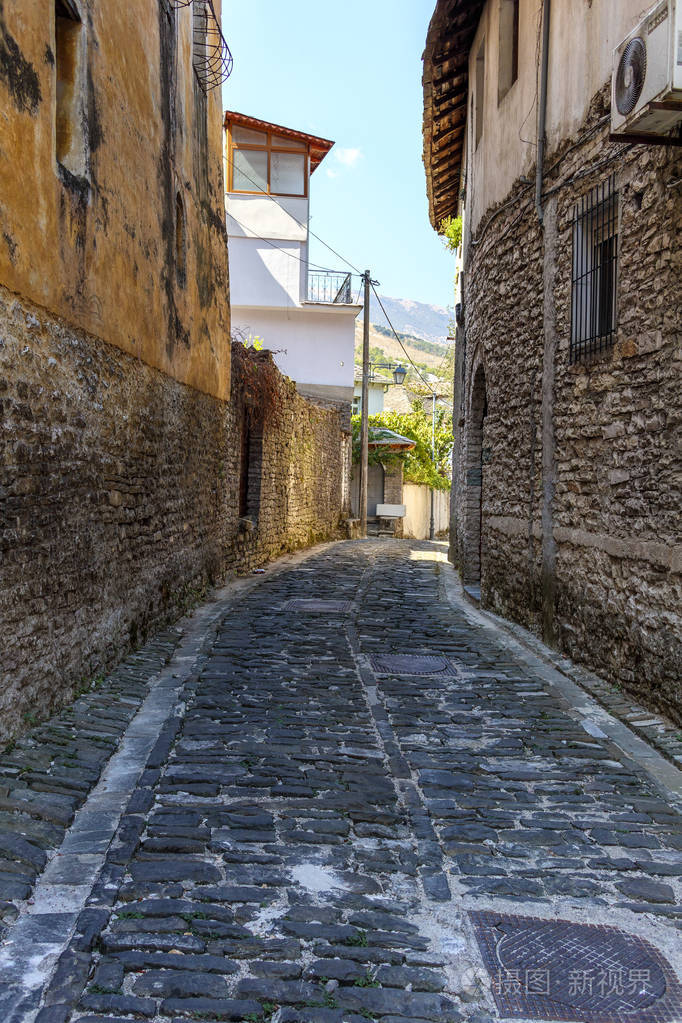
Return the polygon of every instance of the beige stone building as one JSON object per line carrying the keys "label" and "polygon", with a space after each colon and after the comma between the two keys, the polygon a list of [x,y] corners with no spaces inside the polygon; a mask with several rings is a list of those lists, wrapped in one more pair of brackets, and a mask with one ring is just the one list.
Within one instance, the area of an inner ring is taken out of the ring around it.
{"label": "beige stone building", "polygon": [[487,607],[523,623],[549,642],[650,703],[682,720],[682,636],[681,421],[682,263],[679,238],[682,221],[682,62],[677,66],[682,5],[669,0],[653,5],[636,0],[438,0],[430,26],[424,56],[424,156],[431,221],[437,230],[445,217],[463,215],[458,314],[451,552],[467,583]]}
{"label": "beige stone building", "polygon": [[232,375],[227,240],[225,225],[221,83],[232,60],[220,26],[220,0],[30,0],[0,2],[0,631],[4,643],[0,672],[0,741],[72,695],[202,595],[207,585],[299,545],[336,534],[341,506],[344,443],[338,414],[308,405],[265,356],[246,356],[241,346]]}

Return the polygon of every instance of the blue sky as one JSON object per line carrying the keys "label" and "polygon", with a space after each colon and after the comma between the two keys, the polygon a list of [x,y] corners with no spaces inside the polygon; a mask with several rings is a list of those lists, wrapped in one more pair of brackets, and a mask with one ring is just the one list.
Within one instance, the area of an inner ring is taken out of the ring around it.
{"label": "blue sky", "polygon": [[[383,294],[445,306],[451,305],[455,261],[429,225],[422,160],[422,121],[421,56],[435,0],[290,0],[249,0],[245,3],[223,0],[223,30],[234,56],[234,71],[222,90],[225,107],[334,140],[337,144],[311,178],[311,228],[360,269],[370,268]],[[312,239],[311,260],[331,269],[342,265]]]}

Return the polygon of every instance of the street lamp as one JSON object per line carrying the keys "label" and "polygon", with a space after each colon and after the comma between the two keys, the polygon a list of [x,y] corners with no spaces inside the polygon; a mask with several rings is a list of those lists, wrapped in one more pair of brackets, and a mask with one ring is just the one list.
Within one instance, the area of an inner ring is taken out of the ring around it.
{"label": "street lamp", "polygon": [[[393,380],[394,384],[399,386],[403,384],[408,370],[401,364],[396,364],[391,362],[383,363],[375,363],[369,362],[369,380],[374,382],[375,378],[375,370],[380,369],[385,369],[392,370]],[[387,383],[387,381],[382,382]]]}

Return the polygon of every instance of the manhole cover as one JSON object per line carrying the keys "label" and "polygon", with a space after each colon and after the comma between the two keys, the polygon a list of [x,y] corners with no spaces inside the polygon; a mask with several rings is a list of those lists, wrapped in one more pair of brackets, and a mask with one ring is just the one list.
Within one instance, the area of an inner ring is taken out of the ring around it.
{"label": "manhole cover", "polygon": [[493,994],[501,1017],[575,1021],[590,1023],[666,1023],[678,1020],[682,1011],[682,989],[669,963],[655,947],[645,940],[612,927],[474,911],[469,913],[486,967],[491,977]]}
{"label": "manhole cover", "polygon": [[378,674],[429,675],[455,675],[456,673],[450,661],[445,656],[428,655],[392,654],[390,655],[370,655],[370,661],[374,672]]}
{"label": "manhole cover", "polygon": [[347,600],[327,599],[291,599],[284,606],[284,610],[289,611],[295,611],[328,613],[332,612],[345,613],[349,612],[352,606],[352,602]]}

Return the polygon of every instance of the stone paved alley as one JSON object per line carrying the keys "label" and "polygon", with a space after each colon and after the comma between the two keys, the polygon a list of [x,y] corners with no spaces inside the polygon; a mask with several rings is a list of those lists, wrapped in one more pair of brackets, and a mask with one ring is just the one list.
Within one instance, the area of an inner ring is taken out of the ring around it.
{"label": "stone paved alley", "polygon": [[[550,985],[556,1019],[682,1019],[673,968],[680,976],[682,848],[680,773],[551,668],[498,631],[462,600],[442,544],[390,541],[361,541],[316,548],[231,589],[186,620],[182,633],[169,633],[90,695],[0,758],[0,795],[4,938],[0,951],[2,1023],[234,1020],[305,1021],[309,1023],[487,1020],[503,1015],[543,1018],[543,993],[524,1003],[530,982]],[[484,968],[485,925],[510,936],[519,915],[536,927],[523,959],[499,957],[504,975]],[[339,603],[320,610],[288,604],[298,600],[332,600]],[[570,959],[576,975],[559,990],[556,979]],[[580,931],[591,959],[568,951]],[[538,924],[536,918],[584,926]]]}

